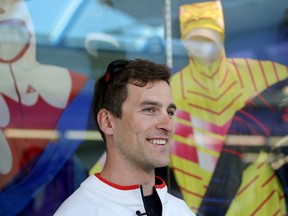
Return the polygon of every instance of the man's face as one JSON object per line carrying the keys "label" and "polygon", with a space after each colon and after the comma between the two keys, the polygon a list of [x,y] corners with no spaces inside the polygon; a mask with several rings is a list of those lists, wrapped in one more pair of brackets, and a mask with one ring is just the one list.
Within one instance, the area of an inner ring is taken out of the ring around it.
{"label": "man's face", "polygon": [[169,154],[172,137],[175,131],[174,123],[172,119],[176,108],[173,102],[170,86],[165,81],[155,81],[157,82],[149,83],[143,87],[138,87],[129,83],[127,87],[128,92],[128,96],[122,107],[122,118],[114,118],[114,140],[116,145],[117,151],[128,164],[137,168],[146,170],[148,171],[157,167],[167,166],[169,163]]}

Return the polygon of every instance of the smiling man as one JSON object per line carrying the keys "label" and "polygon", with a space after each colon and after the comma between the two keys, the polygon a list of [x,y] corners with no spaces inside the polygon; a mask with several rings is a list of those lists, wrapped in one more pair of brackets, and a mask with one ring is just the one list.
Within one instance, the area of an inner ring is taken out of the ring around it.
{"label": "smiling man", "polygon": [[128,61],[124,60],[117,60],[110,63],[104,76],[99,79],[95,86],[94,105],[94,116],[100,132],[106,144],[107,156],[106,162],[102,171],[87,178],[81,185],[79,189],[66,200],[54,215],[124,215],[131,216],[136,215],[190,216],[194,215],[185,202],[167,193],[167,187],[164,181],[155,175],[155,168],[167,166],[169,162],[170,147],[175,129],[173,118],[176,108],[173,100],[169,82],[171,74],[167,67],[145,60],[136,59]]}

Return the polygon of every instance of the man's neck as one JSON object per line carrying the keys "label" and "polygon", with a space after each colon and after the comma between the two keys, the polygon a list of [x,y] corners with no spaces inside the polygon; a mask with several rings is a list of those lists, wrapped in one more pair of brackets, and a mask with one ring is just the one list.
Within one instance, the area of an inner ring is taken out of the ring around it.
{"label": "man's neck", "polygon": [[153,187],[155,184],[155,172],[156,171],[152,170],[149,172],[143,171],[140,169],[136,170],[127,168],[125,169],[113,166],[109,166],[109,162],[106,161],[106,163],[103,169],[100,174],[102,177],[111,182],[120,185],[124,186],[135,185],[142,185],[143,191],[144,196],[151,195],[153,192]]}

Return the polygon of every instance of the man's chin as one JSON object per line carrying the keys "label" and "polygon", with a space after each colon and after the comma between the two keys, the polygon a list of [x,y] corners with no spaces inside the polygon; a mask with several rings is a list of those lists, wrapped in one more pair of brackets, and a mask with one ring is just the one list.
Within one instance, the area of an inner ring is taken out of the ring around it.
{"label": "man's chin", "polygon": [[158,162],[156,167],[154,168],[160,168],[167,167],[170,163],[170,157],[169,159],[160,161]]}

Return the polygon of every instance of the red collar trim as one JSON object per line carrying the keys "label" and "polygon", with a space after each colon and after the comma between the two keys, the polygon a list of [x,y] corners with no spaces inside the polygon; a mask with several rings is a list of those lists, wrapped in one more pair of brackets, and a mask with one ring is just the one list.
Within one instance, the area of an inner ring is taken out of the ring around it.
{"label": "red collar trim", "polygon": [[101,173],[98,173],[94,174],[99,180],[112,187],[120,190],[130,190],[137,189],[141,186],[138,185],[124,186],[113,183],[103,178],[100,174]]}
{"label": "red collar trim", "polygon": [[[114,188],[121,190],[132,190],[137,189],[141,186],[140,185],[136,185],[124,186],[113,183],[103,178],[100,174],[101,173],[95,173],[94,175],[101,181],[106,184]],[[166,185],[165,181],[161,178],[157,176],[155,178],[156,182],[155,186],[156,190],[157,188],[160,189],[164,188]]]}
{"label": "red collar trim", "polygon": [[155,178],[156,181],[155,188],[162,189],[166,186],[166,185],[165,181],[161,178],[157,176]]}

